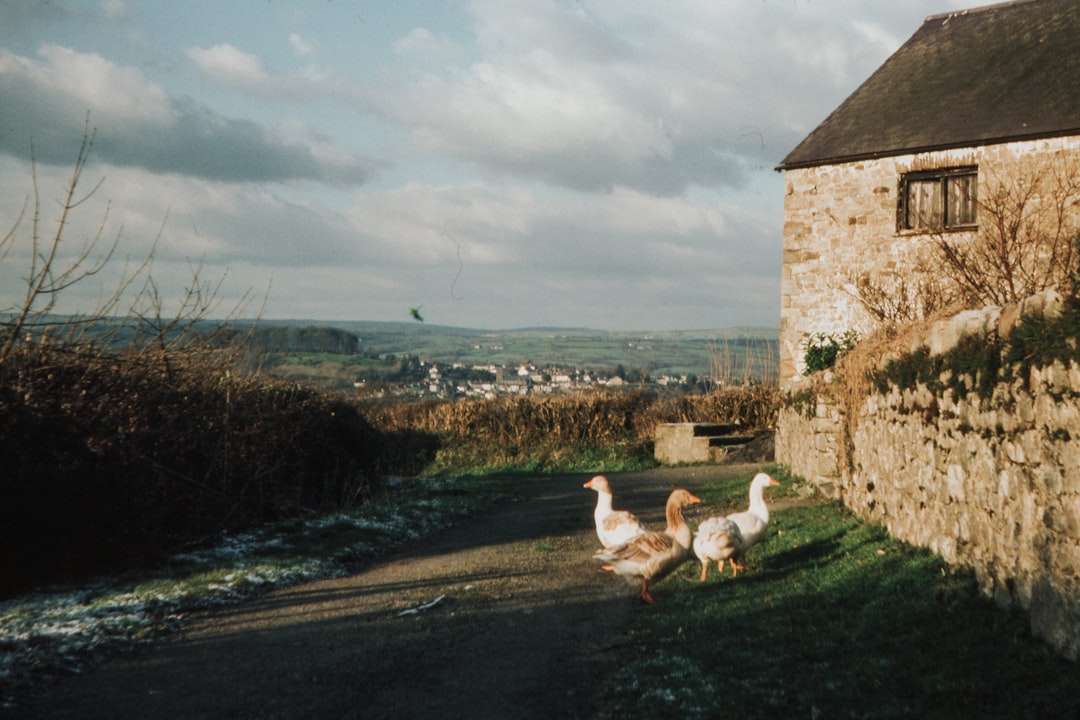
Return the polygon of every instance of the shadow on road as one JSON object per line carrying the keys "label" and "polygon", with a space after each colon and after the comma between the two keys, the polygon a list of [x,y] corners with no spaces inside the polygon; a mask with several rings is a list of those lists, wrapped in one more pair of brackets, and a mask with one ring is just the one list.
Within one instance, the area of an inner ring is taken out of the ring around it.
{"label": "shadow on road", "polygon": [[[514,499],[426,539],[410,543],[381,558],[359,565],[354,575],[282,589],[236,607],[208,612],[193,619],[181,634],[131,655],[114,659],[94,671],[61,682],[44,698],[19,711],[22,718],[404,718],[593,718],[615,647],[622,645],[638,590],[601,570],[591,556],[598,546],[592,519],[596,493],[581,487],[589,475],[566,475],[522,480]],[[632,510],[651,528],[662,529],[666,497],[675,486],[693,488],[710,479],[748,473],[745,467],[707,466],[610,475],[617,508]],[[663,611],[663,582],[653,591],[658,603],[645,611]],[[428,609],[402,614],[437,600]]]}

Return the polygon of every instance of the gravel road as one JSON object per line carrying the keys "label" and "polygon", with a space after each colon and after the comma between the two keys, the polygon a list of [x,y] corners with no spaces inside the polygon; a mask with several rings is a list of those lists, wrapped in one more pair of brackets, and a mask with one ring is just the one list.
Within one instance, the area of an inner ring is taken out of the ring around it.
{"label": "gravel road", "polygon": [[[21,718],[127,719],[416,718],[595,718],[606,675],[635,612],[663,612],[665,585],[684,581],[698,572],[694,562],[654,588],[655,607],[637,605],[637,588],[601,570],[590,555],[599,546],[591,524],[596,495],[582,486],[588,475],[543,476],[522,483],[515,499],[423,541],[412,543],[359,568],[351,576],[283,589],[236,607],[199,614],[177,635],[53,686],[48,696],[20,709]],[[752,473],[758,465],[716,465],[609,474],[617,508],[635,511],[651,528],[662,529],[665,497],[678,485],[693,490],[709,479]]]}

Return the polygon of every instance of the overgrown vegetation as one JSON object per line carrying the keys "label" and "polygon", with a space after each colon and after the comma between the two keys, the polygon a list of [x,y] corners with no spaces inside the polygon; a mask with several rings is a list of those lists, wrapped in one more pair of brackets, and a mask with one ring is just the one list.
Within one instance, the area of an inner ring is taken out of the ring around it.
{"label": "overgrown vegetation", "polygon": [[[940,557],[891,539],[882,527],[862,522],[837,505],[820,501],[773,510],[768,536],[748,554],[749,570],[732,579],[730,571],[698,584],[699,566],[694,558],[654,590],[657,606],[639,608],[629,638],[613,660],[614,674],[606,686],[604,717],[686,718],[691,717],[790,718],[1016,718],[1071,717],[1080,712],[1080,677],[1073,663],[1054,657],[1047,647],[1030,636],[1025,618],[998,609],[980,597],[972,573],[949,569]],[[705,504],[695,516],[743,507],[748,476],[701,488]],[[786,492],[792,480],[777,472]]]}
{"label": "overgrown vegetation", "polygon": [[[356,335],[308,328],[261,331],[256,324],[236,322],[243,304],[214,322],[221,282],[205,282],[196,263],[186,295],[165,299],[153,278],[153,255],[125,277],[100,305],[75,318],[53,313],[63,292],[98,275],[108,265],[120,242],[103,243],[107,216],[94,236],[72,254],[63,233],[87,198],[79,189],[94,133],[88,126],[52,234],[46,234],[36,182],[24,213],[0,242],[0,258],[27,258],[25,293],[0,310],[0,467],[6,468],[0,487],[0,598],[40,584],[150,566],[181,547],[270,522],[350,509],[375,497],[385,476],[477,468],[560,469],[638,467],[652,463],[652,431],[657,423],[671,421],[742,421],[750,429],[770,426],[776,411],[777,392],[767,386],[664,401],[644,393],[392,405],[359,405],[344,397],[251,372],[243,351],[294,346],[331,352],[356,350]],[[405,356],[397,369],[406,375],[421,370],[416,356]]]}
{"label": "overgrown vegetation", "polygon": [[560,396],[540,396],[395,404],[363,404],[361,409],[372,425],[391,435],[404,448],[410,448],[426,473],[473,471],[478,468],[500,467],[534,471],[590,471],[640,468],[653,464],[653,438],[657,424],[673,422],[724,422],[741,424],[748,433],[773,427],[781,396],[776,386],[757,386],[721,390],[708,394],[661,398],[649,393],[633,391]]}
{"label": "overgrown vegetation", "polygon": [[[788,405],[805,412],[819,395],[833,399],[843,412],[839,443],[850,467],[853,456],[852,440],[859,418],[859,409],[869,392],[885,393],[892,386],[908,389],[921,385],[933,391],[948,389],[961,398],[972,392],[989,399],[998,383],[1029,382],[1032,368],[1080,361],[1080,168],[1062,152],[1015,177],[1000,176],[993,166],[984,167],[978,204],[979,229],[973,233],[940,233],[932,237],[932,246],[915,257],[910,278],[889,274],[851,278],[857,300],[879,324],[879,330],[836,357],[836,371],[827,385],[820,376],[785,399]],[[967,309],[1021,304],[1025,299],[1047,289],[1056,289],[1064,298],[1060,311],[1024,313],[1005,338],[992,331],[985,336],[962,337],[956,346],[940,356],[931,356],[928,347],[918,345],[933,320]]]}
{"label": "overgrown vegetation", "polygon": [[59,202],[55,230],[46,235],[37,183],[23,213],[0,243],[0,258],[27,258],[24,293],[0,312],[0,496],[0,598],[42,582],[82,578],[100,572],[147,565],[180,546],[220,532],[292,516],[347,507],[370,496],[378,484],[381,441],[354,406],[300,387],[237,374],[235,348],[222,342],[231,321],[245,306],[245,301],[213,323],[204,320],[218,311],[220,282],[205,282],[196,263],[187,292],[170,302],[162,296],[152,274],[152,253],[95,308],[80,316],[58,318],[52,313],[62,292],[101,273],[115,253],[120,238],[104,246],[105,218],[92,238],[71,250],[64,235],[75,212],[88,198],[78,190],[94,137],[88,126],[70,180]]}
{"label": "overgrown vegetation", "polygon": [[884,367],[866,371],[877,393],[886,394],[892,386],[903,388],[914,388],[921,385],[936,393],[946,389],[952,390],[957,398],[964,398],[972,391],[983,398],[990,398],[996,385],[1012,378],[1013,366],[1003,366],[1002,362],[1005,344],[997,337],[985,338],[974,336],[964,336],[955,347],[940,355],[932,355],[927,347],[923,346],[888,361]]}
{"label": "overgrown vegetation", "polygon": [[1076,207],[1080,199],[1080,167],[1063,151],[1054,158],[1042,161],[1022,175],[1011,174],[991,165],[979,169],[985,177],[981,183],[978,204],[979,229],[972,240],[946,233],[936,236],[935,243],[945,274],[953,280],[963,306],[969,308],[1016,303],[1029,296],[1052,287],[1065,288],[1069,277],[1080,260],[1080,247],[1076,242],[1080,222]]}
{"label": "overgrown vegetation", "polygon": [[820,332],[812,334],[806,334],[803,339],[805,349],[804,360],[806,367],[805,374],[810,374],[832,368],[841,355],[855,347],[859,340],[859,334],[855,329],[850,329],[844,333],[834,334]]}
{"label": "overgrown vegetation", "polygon": [[1070,295],[1065,298],[1061,314],[1049,317],[1035,314],[1023,316],[1011,333],[1004,361],[1026,379],[1030,376],[1030,368],[1038,366],[1046,366],[1058,361],[1066,364],[1073,362],[1080,363],[1080,289],[1074,282]]}
{"label": "overgrown vegetation", "polygon": [[65,351],[24,345],[0,364],[0,466],[6,468],[0,495],[0,597],[42,582],[150,564],[166,553],[201,538],[271,520],[350,507],[370,496],[377,486],[382,440],[355,408],[332,396],[264,379],[235,377],[211,360],[172,362],[167,374],[160,366],[109,353]]}
{"label": "overgrown vegetation", "polygon": [[[958,399],[974,394],[984,399],[991,398],[997,385],[1018,382],[1028,384],[1033,368],[1049,367],[1055,363],[1080,362],[1080,284],[1075,280],[1080,274],[1080,255],[1079,251],[1072,259],[1075,263],[1062,290],[1061,305],[1048,312],[1032,311],[1022,314],[1005,338],[992,331],[986,335],[976,334],[961,337],[955,346],[939,355],[933,355],[924,343],[931,321],[913,322],[901,327],[886,325],[838,358],[835,371],[827,384],[821,375],[812,376],[809,383],[785,394],[784,404],[809,417],[819,397],[828,398],[842,410],[842,422],[838,444],[850,468],[854,451],[852,444],[862,404],[870,392],[885,394],[892,388],[913,389],[922,386],[935,393],[949,389]],[[932,416],[936,408],[923,409]]]}

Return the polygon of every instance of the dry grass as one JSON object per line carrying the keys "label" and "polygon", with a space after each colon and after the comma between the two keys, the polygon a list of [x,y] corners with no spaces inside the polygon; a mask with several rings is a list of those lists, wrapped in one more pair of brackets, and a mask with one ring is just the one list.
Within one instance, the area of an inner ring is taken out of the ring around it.
{"label": "dry grass", "polygon": [[657,425],[670,422],[715,422],[740,424],[748,432],[773,426],[781,395],[775,386],[755,386],[727,389],[707,394],[660,399],[647,392],[613,392],[570,395],[409,403],[393,405],[362,405],[362,411],[374,427],[400,438],[412,438],[417,452],[428,451],[435,455],[426,471],[501,466],[544,469],[573,467],[578,457],[620,463],[628,461],[651,462],[653,436]]}

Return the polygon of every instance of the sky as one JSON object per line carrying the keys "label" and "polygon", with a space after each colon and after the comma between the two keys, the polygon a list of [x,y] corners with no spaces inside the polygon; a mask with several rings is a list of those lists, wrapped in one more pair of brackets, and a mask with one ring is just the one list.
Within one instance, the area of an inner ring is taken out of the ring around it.
{"label": "sky", "polygon": [[0,0],[0,235],[0,310],[22,305],[37,236],[39,254],[52,243],[87,121],[94,141],[61,237],[57,268],[71,265],[98,235],[84,269],[116,247],[103,269],[59,294],[58,312],[91,312],[150,256],[153,285],[166,315],[196,283],[217,300],[208,314],[323,321],[409,321],[414,307],[427,323],[485,329],[555,326],[627,331],[779,327],[784,180],[774,167],[915,31],[928,15],[980,4],[971,0],[388,0],[382,2],[333,0]]}

